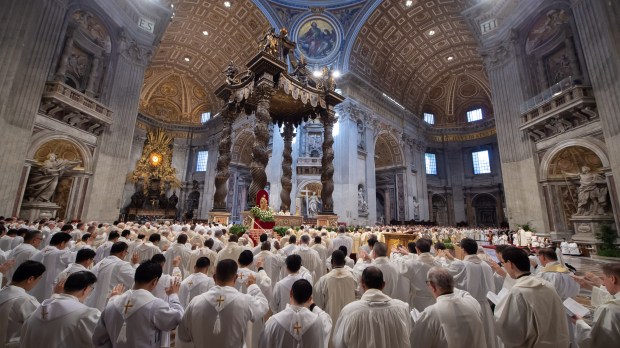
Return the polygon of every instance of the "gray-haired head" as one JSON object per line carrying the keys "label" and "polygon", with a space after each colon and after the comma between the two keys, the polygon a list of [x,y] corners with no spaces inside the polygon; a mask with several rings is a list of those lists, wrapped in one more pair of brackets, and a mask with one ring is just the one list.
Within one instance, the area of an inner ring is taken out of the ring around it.
{"label": "gray-haired head", "polygon": [[387,245],[384,243],[380,242],[376,242],[373,247],[373,250],[375,257],[383,257],[387,256]]}
{"label": "gray-haired head", "polygon": [[435,287],[441,290],[441,293],[452,292],[454,289],[454,279],[451,273],[447,269],[439,267],[432,267],[427,274],[427,280],[435,285]]}

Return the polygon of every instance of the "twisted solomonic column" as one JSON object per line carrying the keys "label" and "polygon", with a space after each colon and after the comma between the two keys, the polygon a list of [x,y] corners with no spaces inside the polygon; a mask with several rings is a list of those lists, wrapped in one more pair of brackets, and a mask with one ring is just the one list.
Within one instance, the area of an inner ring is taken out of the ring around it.
{"label": "twisted solomonic column", "polygon": [[291,199],[290,195],[292,188],[292,140],[295,134],[293,125],[290,123],[285,123],[284,130],[281,134],[284,140],[284,145],[282,167],[281,187],[282,185],[280,196],[281,200],[280,211],[290,211]]}
{"label": "twisted solomonic column", "polygon": [[322,150],[323,150],[322,163],[322,171],[321,178],[322,188],[321,192],[322,208],[322,214],[333,214],[333,201],[332,194],[334,190],[334,180],[333,182],[334,168],[333,164],[334,156],[333,145],[334,141],[332,132],[333,126],[337,119],[334,111],[331,109],[322,114],[320,118],[324,128],[324,136]]}
{"label": "twisted solomonic column", "polygon": [[231,107],[227,106],[223,110],[221,114],[223,125],[222,134],[218,148],[218,159],[216,168],[215,183],[215,188],[213,208],[214,211],[226,211],[226,200],[228,191],[227,184],[230,175],[229,166],[231,159],[232,129],[232,125],[234,118],[234,113]]}
{"label": "twisted solomonic column", "polygon": [[269,108],[270,108],[270,99],[273,92],[273,88],[268,86],[259,86],[254,91],[257,101],[257,106],[255,115],[254,140],[252,152],[251,173],[252,181],[249,188],[249,198],[251,206],[256,204],[256,198],[258,191],[264,189],[267,183],[267,177],[265,169],[269,160],[268,147],[269,133],[268,129],[270,125],[271,119]]}

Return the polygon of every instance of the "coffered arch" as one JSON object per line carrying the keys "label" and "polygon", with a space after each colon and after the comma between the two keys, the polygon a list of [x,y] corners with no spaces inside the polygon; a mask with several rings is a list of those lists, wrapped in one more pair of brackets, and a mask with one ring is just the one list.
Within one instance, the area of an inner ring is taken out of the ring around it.
{"label": "coffered arch", "polygon": [[[353,44],[347,68],[358,75],[367,80],[413,112],[421,113],[425,101],[435,84],[450,75],[456,75],[470,71],[483,71],[483,62],[478,50],[478,45],[461,12],[473,4],[471,0],[415,1],[408,7],[405,1],[395,0],[388,0],[382,2],[368,18]],[[484,74],[476,74],[483,77],[476,82],[483,85],[482,89],[488,91],[488,80]],[[448,99],[441,104],[449,103]]]}

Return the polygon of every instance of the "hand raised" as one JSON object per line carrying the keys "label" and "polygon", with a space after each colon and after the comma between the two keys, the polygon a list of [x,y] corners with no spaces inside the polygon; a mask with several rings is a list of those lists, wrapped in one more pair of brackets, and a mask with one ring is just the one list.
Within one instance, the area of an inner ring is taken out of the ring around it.
{"label": "hand raised", "polygon": [[179,279],[175,278],[171,280],[170,285],[169,287],[165,289],[167,295],[176,294],[178,294],[180,287],[181,283]]}

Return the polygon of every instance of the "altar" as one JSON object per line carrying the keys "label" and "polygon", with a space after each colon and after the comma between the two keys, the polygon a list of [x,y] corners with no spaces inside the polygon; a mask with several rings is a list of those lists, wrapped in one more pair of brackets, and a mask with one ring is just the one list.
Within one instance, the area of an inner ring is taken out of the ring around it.
{"label": "altar", "polygon": [[408,242],[415,242],[418,238],[418,234],[390,233],[383,233],[383,236],[388,249],[388,255],[391,255],[392,252],[397,250],[399,245],[407,248]]}

